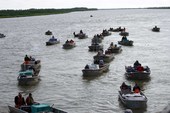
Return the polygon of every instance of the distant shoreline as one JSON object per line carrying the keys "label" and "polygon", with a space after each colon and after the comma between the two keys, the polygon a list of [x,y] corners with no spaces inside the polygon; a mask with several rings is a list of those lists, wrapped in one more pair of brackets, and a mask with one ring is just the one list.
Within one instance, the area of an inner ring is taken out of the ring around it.
{"label": "distant shoreline", "polygon": [[114,8],[104,9],[90,8],[82,7],[79,7],[75,8],[70,8],[66,9],[68,8],[58,9],[33,9],[17,10],[8,10],[10,9],[4,10],[0,10],[0,18],[9,18],[22,17],[37,16],[49,15],[56,14],[61,14],[73,12],[82,11],[86,11],[101,10],[117,10],[132,9],[170,9],[170,7],[154,7],[138,8]]}
{"label": "distant shoreline", "polygon": [[0,10],[0,18],[9,18],[22,17],[35,16],[48,15],[57,14],[61,14],[73,12],[80,11],[86,11],[99,10],[96,8],[91,8],[79,7],[81,8],[77,7],[79,8],[75,8],[61,9],[34,9],[18,10]]}

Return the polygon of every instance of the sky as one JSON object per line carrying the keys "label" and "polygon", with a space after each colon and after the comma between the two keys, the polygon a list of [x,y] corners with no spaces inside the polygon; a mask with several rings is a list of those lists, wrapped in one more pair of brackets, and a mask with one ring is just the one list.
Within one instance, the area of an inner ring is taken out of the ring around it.
{"label": "sky", "polygon": [[92,8],[104,9],[117,8],[136,8],[153,7],[159,7],[166,6],[164,7],[170,6],[170,0],[0,0],[0,9],[23,9],[38,8],[36,9],[45,8],[53,8],[57,9],[66,8],[83,7]]}

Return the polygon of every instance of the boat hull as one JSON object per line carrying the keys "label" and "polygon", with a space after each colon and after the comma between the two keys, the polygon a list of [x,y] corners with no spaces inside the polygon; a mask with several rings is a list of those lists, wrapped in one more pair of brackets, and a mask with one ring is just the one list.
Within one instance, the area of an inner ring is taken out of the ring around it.
{"label": "boat hull", "polygon": [[60,41],[50,42],[49,40],[47,43],[46,41],[46,46],[53,45],[60,43]]}
{"label": "boat hull", "polygon": [[38,83],[40,81],[40,77],[38,76],[34,76],[29,78],[25,77],[18,78],[18,84],[21,85],[32,85]]}

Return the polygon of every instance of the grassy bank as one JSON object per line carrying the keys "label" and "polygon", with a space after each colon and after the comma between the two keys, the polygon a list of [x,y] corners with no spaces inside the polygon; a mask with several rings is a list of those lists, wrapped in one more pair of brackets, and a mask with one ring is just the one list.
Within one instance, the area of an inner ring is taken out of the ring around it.
{"label": "grassy bank", "polygon": [[95,8],[71,8],[69,9],[35,9],[19,10],[0,10],[0,18],[6,18],[19,17],[34,16],[43,15],[58,14],[73,12],[78,11],[85,11],[98,10]]}

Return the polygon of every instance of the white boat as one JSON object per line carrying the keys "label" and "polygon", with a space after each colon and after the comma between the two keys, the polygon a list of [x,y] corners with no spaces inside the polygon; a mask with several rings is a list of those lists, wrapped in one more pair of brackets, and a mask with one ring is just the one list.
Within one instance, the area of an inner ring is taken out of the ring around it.
{"label": "white boat", "polygon": [[70,49],[76,46],[75,42],[72,40],[68,41],[68,39],[65,43],[64,45],[63,43],[63,48],[66,49]]}
{"label": "white boat", "polygon": [[132,91],[126,91],[123,90],[119,91],[119,96],[118,94],[119,98],[124,105],[128,108],[134,109],[138,109],[146,107],[147,99],[147,98],[142,92],[136,93],[130,92]]}
{"label": "white boat", "polygon": [[19,85],[29,85],[34,84],[38,82],[40,78],[39,79],[39,74],[41,67],[40,60],[36,60],[38,61],[29,61],[29,63],[27,64],[23,63],[22,65],[21,63],[21,71],[20,69],[19,74],[17,78]]}
{"label": "white boat", "polygon": [[53,37],[49,39],[46,43],[47,47],[49,45],[52,45],[60,43],[60,42],[61,41],[56,38]]}
{"label": "white boat", "polygon": [[[96,76],[102,74],[103,72],[107,72],[108,70],[110,65],[108,64],[104,64],[103,67],[99,67],[99,65],[97,64],[90,64],[92,65],[88,65],[88,68],[86,67],[82,70],[83,74],[83,76]],[[86,64],[86,66],[87,66],[87,65]]]}
{"label": "white boat", "polygon": [[60,110],[50,106],[47,104],[34,104],[36,105],[26,106],[21,106],[21,108],[20,109],[10,106],[8,106],[9,110],[10,113],[67,113],[67,112]]}
{"label": "white boat", "polygon": [[131,66],[125,66],[125,72],[126,70],[125,75],[128,79],[140,79],[138,80],[144,79],[142,80],[147,79],[151,78],[150,77],[150,74],[151,72],[149,67],[147,66],[141,66],[143,67],[143,71],[139,71],[133,67]]}

